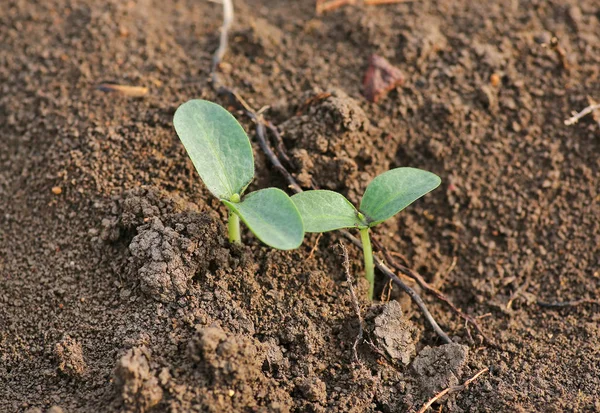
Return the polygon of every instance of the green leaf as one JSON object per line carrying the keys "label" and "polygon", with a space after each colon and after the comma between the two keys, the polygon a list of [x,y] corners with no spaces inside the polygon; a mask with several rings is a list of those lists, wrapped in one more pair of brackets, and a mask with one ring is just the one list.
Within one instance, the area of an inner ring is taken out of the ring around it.
{"label": "green leaf", "polygon": [[177,133],[204,183],[213,195],[221,199],[229,199],[235,194],[241,195],[254,177],[254,164],[252,148],[249,140],[244,130],[234,117],[224,108],[214,103],[203,100],[190,100],[179,107],[176,111],[174,117],[174,125]]}
{"label": "green leaf", "polygon": [[442,180],[436,175],[430,172],[414,168],[403,167],[405,168],[397,168],[386,172],[378,176],[368,185],[361,202],[360,211],[368,217],[370,227],[374,226],[393,216],[419,198],[423,196],[439,186]]}
{"label": "green leaf", "polygon": [[292,200],[296,205],[304,223],[305,232],[325,232],[344,228],[367,227],[366,222],[359,217],[359,213],[353,205],[342,195],[336,192],[325,190],[314,190],[302,192],[292,196]]}
{"label": "green leaf", "polygon": [[264,243],[272,247],[284,250],[294,249],[300,246],[304,237],[304,230],[302,220],[298,210],[288,195],[280,189],[274,188],[269,188],[250,193],[239,203],[235,203],[224,200],[223,201],[233,212],[237,214],[253,233]]}

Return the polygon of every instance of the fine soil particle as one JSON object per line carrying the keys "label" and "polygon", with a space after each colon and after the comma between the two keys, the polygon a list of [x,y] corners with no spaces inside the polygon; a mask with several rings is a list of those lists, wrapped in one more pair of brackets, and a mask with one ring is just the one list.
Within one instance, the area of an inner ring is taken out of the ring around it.
{"label": "fine soil particle", "polygon": [[[308,236],[299,250],[284,252],[266,248],[244,229],[242,247],[230,246],[226,239],[226,210],[205,189],[171,126],[176,106],[191,98],[209,99],[231,108],[253,140],[257,175],[250,191],[272,185],[286,190],[286,183],[268,163],[254,141],[254,125],[209,85],[211,56],[217,46],[222,6],[194,0],[122,2],[7,0],[0,21],[0,411],[40,413],[119,411],[416,412],[434,393],[464,381],[485,367],[491,368],[466,389],[440,401],[443,411],[600,411],[600,318],[595,303],[555,310],[539,307],[535,301],[565,301],[600,297],[600,129],[592,114],[567,127],[562,121],[600,97],[600,11],[596,0],[452,2],[428,0],[387,5],[350,5],[316,17],[314,1],[234,0],[236,15],[220,77],[277,126],[291,162],[287,167],[305,189],[313,185],[341,192],[357,205],[370,179],[392,167],[409,166],[431,170],[442,177],[442,186],[374,230],[373,235],[478,322],[494,343],[486,342],[436,298],[421,292],[428,307],[455,344],[443,345],[405,295],[377,274],[376,291],[392,301],[376,306],[366,301],[361,252],[349,246],[350,264],[369,342],[358,346],[358,363],[352,354],[359,327],[334,233]],[[381,56],[401,72],[405,81],[373,104],[364,98],[362,81],[372,55]],[[102,84],[142,87],[145,94],[108,93],[96,87]]]}

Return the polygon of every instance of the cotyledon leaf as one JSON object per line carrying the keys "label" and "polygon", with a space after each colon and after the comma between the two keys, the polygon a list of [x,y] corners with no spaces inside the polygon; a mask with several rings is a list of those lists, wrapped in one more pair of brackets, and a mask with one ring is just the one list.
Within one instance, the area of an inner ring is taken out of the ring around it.
{"label": "cotyledon leaf", "polygon": [[237,214],[253,233],[264,243],[272,247],[283,250],[295,249],[302,243],[304,236],[304,231],[302,219],[295,205],[287,194],[278,188],[267,188],[249,194],[239,203],[230,202],[226,200],[222,200],[233,212]]}
{"label": "cotyledon leaf", "polygon": [[436,175],[430,172],[414,168],[403,167],[390,170],[378,176],[368,185],[361,202],[360,211],[368,217],[370,227],[382,222],[391,217],[418,199],[439,186],[442,180]]}
{"label": "cotyledon leaf", "polygon": [[367,227],[367,224],[361,218],[355,207],[342,195],[336,192],[325,190],[312,190],[299,193],[295,195],[290,199],[296,204],[304,223],[304,228],[306,232],[325,232],[344,228]]}
{"label": "cotyledon leaf", "polygon": [[177,133],[201,178],[211,193],[220,199],[229,199],[235,194],[241,195],[254,177],[254,164],[252,148],[249,140],[244,130],[234,117],[224,108],[212,102],[196,99],[182,104],[176,111],[174,117],[174,125]]}

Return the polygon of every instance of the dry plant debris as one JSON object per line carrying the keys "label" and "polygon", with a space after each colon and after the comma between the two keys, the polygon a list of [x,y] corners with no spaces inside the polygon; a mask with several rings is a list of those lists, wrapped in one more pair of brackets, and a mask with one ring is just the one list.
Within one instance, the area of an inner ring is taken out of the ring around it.
{"label": "dry plant debris", "polygon": [[[349,5],[353,5],[359,3],[355,0],[317,0],[315,10],[317,15],[322,15],[323,13],[333,11],[343,6]],[[413,0],[363,0],[361,4],[374,6],[379,5],[384,5],[402,3],[408,2]]]}
{"label": "dry plant debris", "polygon": [[572,111],[572,116],[564,121],[565,126],[570,126],[577,123],[582,118],[591,113],[596,122],[600,127],[600,104],[593,99],[589,97],[588,98],[589,105],[585,108],[579,112]]}
{"label": "dry plant debris", "polygon": [[435,395],[417,412],[420,413],[425,413],[429,407],[431,407],[435,402],[439,400],[446,395],[454,393],[465,390],[470,384],[482,375],[489,371],[489,368],[484,368],[475,374],[474,376],[467,380],[461,385],[448,387]]}
{"label": "dry plant debris", "polygon": [[96,86],[96,90],[97,89],[104,92],[111,92],[120,94],[125,96],[134,97],[142,97],[148,94],[148,88],[139,86],[124,85],[113,82],[102,82]]}
{"label": "dry plant debris", "polygon": [[404,76],[400,70],[392,65],[384,58],[378,55],[374,54],[369,58],[369,66],[364,76],[363,83],[363,92],[366,98],[371,102],[376,103],[381,98],[398,86],[404,83]]}

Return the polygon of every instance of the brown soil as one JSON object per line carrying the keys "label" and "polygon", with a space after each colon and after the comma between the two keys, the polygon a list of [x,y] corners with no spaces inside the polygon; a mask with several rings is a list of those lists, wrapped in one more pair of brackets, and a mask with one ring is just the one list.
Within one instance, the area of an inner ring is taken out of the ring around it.
{"label": "brown soil", "polygon": [[[256,109],[269,104],[266,116],[280,127],[299,182],[339,190],[356,202],[370,179],[393,166],[412,166],[434,171],[443,178],[443,186],[379,228],[375,235],[391,250],[404,254],[409,264],[479,322],[496,345],[486,344],[443,304],[423,294],[434,316],[456,344],[443,346],[415,307],[396,289],[389,304],[361,304],[370,345],[358,346],[359,364],[353,362],[352,348],[358,327],[334,233],[323,236],[311,257],[316,236],[308,236],[302,248],[288,253],[268,249],[245,232],[246,247],[233,249],[224,239],[224,210],[202,185],[172,128],[172,116],[177,105],[195,96],[227,104],[208,84],[211,54],[216,47],[221,15],[220,5],[201,1],[4,1],[0,25],[0,412],[171,411],[415,412],[437,391],[463,382],[485,366],[491,369],[465,390],[442,400],[443,411],[600,411],[600,315],[594,303],[559,310],[539,307],[535,302],[600,298],[600,131],[592,115],[567,128],[562,120],[600,96],[600,6],[596,0],[470,2],[424,0],[385,6],[347,6],[317,18],[313,1],[235,0],[237,15],[223,69],[222,81],[238,90]],[[406,82],[373,105],[361,95],[361,79],[374,52],[403,70]],[[133,98],[94,89],[102,80],[149,87],[146,97]],[[258,176],[252,188],[286,184],[255,147]],[[352,246],[350,253],[352,274],[361,274],[361,254]],[[253,125],[241,113],[239,118],[253,138]],[[387,282],[379,275],[376,291],[381,292]],[[362,278],[356,293],[365,295]],[[547,46],[556,34],[558,47]]]}

